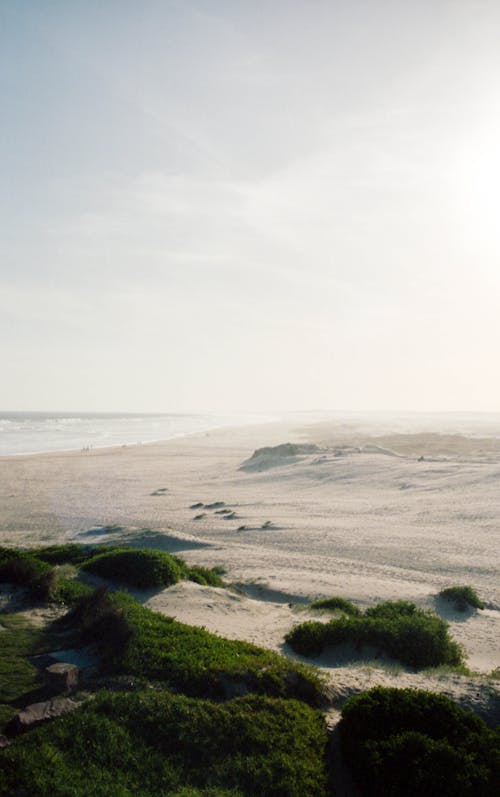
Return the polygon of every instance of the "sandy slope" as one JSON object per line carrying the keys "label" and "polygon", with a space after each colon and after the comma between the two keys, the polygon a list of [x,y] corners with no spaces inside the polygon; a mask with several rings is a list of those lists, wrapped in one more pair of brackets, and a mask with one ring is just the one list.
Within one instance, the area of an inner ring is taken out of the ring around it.
{"label": "sandy slope", "polygon": [[[465,646],[472,669],[485,673],[500,665],[500,602],[498,529],[500,525],[500,444],[495,438],[388,434],[378,436],[325,424],[304,429],[274,425],[223,431],[160,444],[69,454],[56,454],[0,459],[0,544],[30,544],[67,539],[85,541],[126,537],[131,541],[179,552],[192,563],[225,565],[228,580],[239,584],[247,594],[207,589],[187,583],[149,598],[149,606],[233,638],[242,638],[280,650],[285,632],[306,615],[296,605],[310,598],[338,593],[365,606],[382,599],[406,598],[435,609],[435,593],[446,584],[472,584],[487,603],[487,610],[464,616],[449,614],[454,636]],[[492,680],[417,675],[373,664],[370,668],[331,658],[318,662],[331,673],[340,701],[348,692],[378,683],[425,685],[460,696],[466,704],[479,704],[492,715],[497,711],[498,692]],[[263,456],[251,460],[253,449],[289,441],[317,443],[322,449],[294,457]],[[191,507],[197,503],[225,502],[221,507]],[[99,527],[115,523],[124,528],[110,532]]]}

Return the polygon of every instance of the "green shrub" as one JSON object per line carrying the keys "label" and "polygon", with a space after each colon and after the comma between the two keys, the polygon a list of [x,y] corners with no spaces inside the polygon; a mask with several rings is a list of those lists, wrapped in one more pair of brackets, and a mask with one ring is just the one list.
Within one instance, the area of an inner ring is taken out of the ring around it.
{"label": "green shrub", "polygon": [[39,559],[51,565],[58,565],[67,564],[78,565],[95,556],[99,549],[95,546],[84,545],[80,544],[65,544],[63,545],[57,545],[35,548],[30,550],[29,553]]}
{"label": "green shrub", "polygon": [[161,794],[228,794],[301,797],[324,797],[326,784],[324,754],[327,737],[324,720],[319,713],[299,703],[252,696],[218,704],[150,690],[122,695],[101,693],[83,708],[21,738],[3,754],[0,795],[43,797],[87,797],[92,782],[92,794],[101,797],[157,797]]}
{"label": "green shrub", "polygon": [[365,614],[366,617],[393,619],[399,619],[402,617],[412,617],[422,614],[422,610],[419,610],[416,605],[410,602],[402,600],[397,601],[387,601],[366,609]]}
{"label": "green shrub", "polygon": [[105,666],[125,655],[133,634],[132,628],[127,619],[125,609],[120,606],[118,602],[112,600],[107,588],[99,588],[84,595],[77,603],[70,616],[71,625],[76,625],[80,633],[82,643],[86,644],[93,643],[101,654]]}
{"label": "green shrub", "polygon": [[16,551],[11,551],[9,555],[3,555],[0,564],[0,583],[9,583],[20,586],[31,586],[33,582],[49,572],[50,567],[27,553]]}
{"label": "green shrub", "polygon": [[34,599],[41,600],[51,600],[55,591],[57,578],[53,568],[27,553],[12,550],[9,555],[3,554],[0,559],[0,583],[8,583],[27,588]]}
{"label": "green shrub", "polygon": [[447,624],[434,614],[422,610],[410,603],[400,601],[395,603],[387,602],[367,610],[364,616],[346,617],[332,620],[326,623],[314,622],[307,622],[295,627],[286,635],[285,640],[297,653],[308,656],[319,655],[326,647],[349,643],[359,649],[364,646],[372,646],[390,657],[417,668],[429,667],[441,665],[458,666],[463,662],[463,654],[460,646],[449,637]]}
{"label": "green shrub", "polygon": [[221,577],[215,570],[200,566],[193,566],[188,569],[188,573],[187,575],[188,579],[201,585],[205,585],[215,587],[222,587],[224,583]]}
{"label": "green shrub", "polygon": [[438,597],[453,603],[457,611],[465,612],[470,606],[470,608],[484,609],[484,603],[482,602],[473,588],[469,586],[453,586],[439,591]]}
{"label": "green shrub", "polygon": [[186,575],[187,569],[182,560],[167,553],[150,550],[139,550],[124,548],[101,553],[83,563],[82,569],[101,577],[114,580],[120,583],[139,588],[163,587],[173,585]]}
{"label": "green shrub", "polygon": [[428,692],[409,689],[391,689],[378,687],[365,693],[349,698],[342,710],[342,720],[339,727],[343,753],[355,779],[366,797],[420,797],[424,794],[436,797],[474,797],[478,795],[489,797],[497,794],[500,774],[500,734],[489,729],[480,718],[470,712],[465,712],[446,697]]}
{"label": "green shrub", "polygon": [[341,597],[334,596],[329,598],[321,599],[315,601],[310,604],[310,608],[316,610],[339,611],[351,616],[359,616],[361,613],[360,609],[353,603]]}

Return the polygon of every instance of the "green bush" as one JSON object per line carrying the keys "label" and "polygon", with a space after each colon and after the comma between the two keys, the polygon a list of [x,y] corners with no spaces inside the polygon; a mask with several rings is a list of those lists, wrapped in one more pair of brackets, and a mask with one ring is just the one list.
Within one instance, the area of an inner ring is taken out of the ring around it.
{"label": "green bush", "polygon": [[27,553],[12,550],[9,554],[4,553],[5,549],[1,552],[0,563],[0,583],[8,583],[27,588],[34,599],[47,600],[52,599],[56,586],[56,574],[50,566]]}
{"label": "green bush", "polygon": [[419,668],[443,665],[458,666],[463,663],[463,654],[460,646],[449,637],[447,624],[434,614],[422,610],[410,603],[401,601],[384,603],[367,610],[363,616],[347,617],[332,620],[326,623],[316,622],[307,622],[293,628],[284,639],[297,653],[307,656],[319,655],[326,647],[349,643],[358,648],[369,646],[374,647],[388,656],[408,665]]}
{"label": "green bush", "polygon": [[51,565],[58,565],[67,564],[78,565],[95,556],[99,549],[95,546],[91,546],[79,544],[65,544],[63,545],[57,545],[35,548],[30,550],[29,553],[39,559]]}
{"label": "green bush", "polygon": [[187,575],[188,579],[201,585],[205,585],[215,587],[222,587],[224,583],[221,577],[215,570],[200,566],[193,566],[188,569],[188,573]]}
{"label": "green bush", "polygon": [[[200,628],[183,624],[143,607],[126,593],[109,593],[99,589],[91,598],[85,598],[69,619],[73,627],[78,627],[85,643],[96,642],[101,648],[105,670],[162,682],[171,688],[192,696],[226,698],[238,694],[259,693],[277,697],[293,697],[318,706],[323,700],[323,682],[316,670],[248,643],[223,639]],[[124,619],[117,620],[119,640],[124,639],[124,645],[117,645],[112,632],[103,633],[100,618],[103,614],[106,623],[117,615]]]}
{"label": "green bush", "polygon": [[100,693],[83,708],[21,738],[2,754],[2,773],[0,777],[0,795],[16,797],[88,797],[90,783],[95,797],[157,797],[161,795],[232,795],[274,797],[322,797],[326,795],[325,749],[327,738],[325,722],[319,713],[300,703],[251,696],[219,704],[149,690],[124,695]]}
{"label": "green bush", "polygon": [[428,692],[409,689],[391,689],[378,687],[365,693],[349,698],[342,710],[342,720],[339,727],[343,753],[354,777],[366,797],[420,797],[425,794],[431,797],[492,797],[498,793],[500,773],[500,734],[490,730],[480,718],[470,712],[465,712],[446,697]]}
{"label": "green bush", "polygon": [[20,586],[29,586],[36,580],[50,571],[50,567],[29,554],[17,551],[10,551],[9,555],[3,555],[0,561],[0,583],[9,583]]}
{"label": "green bush", "polygon": [[439,591],[438,597],[453,603],[457,610],[463,612],[470,608],[484,609],[484,604],[479,597],[473,588],[469,586],[453,586]]}
{"label": "green bush", "polygon": [[82,566],[83,570],[105,578],[114,580],[120,583],[139,588],[166,587],[176,583],[187,574],[187,569],[183,561],[167,553],[150,550],[139,550],[124,548],[101,553],[84,562]]}
{"label": "green bush", "polygon": [[360,609],[353,603],[341,597],[334,596],[329,598],[321,599],[315,601],[310,604],[310,608],[316,610],[339,611],[351,616],[359,616],[361,613]]}

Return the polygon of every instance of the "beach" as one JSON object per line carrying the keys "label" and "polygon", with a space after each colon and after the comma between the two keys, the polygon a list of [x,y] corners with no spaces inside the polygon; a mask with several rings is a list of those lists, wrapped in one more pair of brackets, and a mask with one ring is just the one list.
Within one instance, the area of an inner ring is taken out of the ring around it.
{"label": "beach", "polygon": [[[73,541],[82,543],[115,541],[177,553],[191,564],[224,567],[228,589],[214,589],[187,582],[142,598],[151,608],[230,638],[240,638],[292,655],[283,642],[285,633],[295,624],[313,616],[306,605],[311,599],[339,594],[364,608],[384,600],[409,600],[448,619],[452,636],[464,647],[473,676],[441,673],[416,673],[366,652],[332,651],[315,661],[330,678],[337,705],[349,694],[379,683],[430,688],[444,693],[490,717],[499,714],[498,682],[487,676],[500,665],[500,600],[498,531],[500,524],[500,440],[493,436],[369,430],[327,422],[307,423],[299,421],[208,431],[161,443],[0,458],[0,545],[27,546]],[[471,584],[485,603],[485,610],[461,613],[435,598],[442,588],[457,584]],[[295,448],[272,448],[293,442]]]}

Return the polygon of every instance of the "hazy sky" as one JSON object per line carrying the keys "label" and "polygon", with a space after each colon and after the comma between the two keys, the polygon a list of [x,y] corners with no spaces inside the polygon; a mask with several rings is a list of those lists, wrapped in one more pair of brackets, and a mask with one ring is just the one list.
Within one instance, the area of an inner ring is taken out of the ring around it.
{"label": "hazy sky", "polygon": [[500,3],[496,0],[266,0],[0,0],[0,405],[2,409],[144,410],[309,409],[500,410]]}

